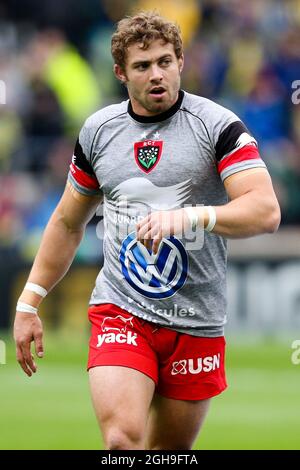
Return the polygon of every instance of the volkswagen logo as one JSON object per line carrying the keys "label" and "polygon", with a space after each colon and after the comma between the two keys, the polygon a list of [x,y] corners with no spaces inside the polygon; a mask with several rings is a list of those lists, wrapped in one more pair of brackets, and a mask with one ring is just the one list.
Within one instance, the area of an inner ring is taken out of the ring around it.
{"label": "volkswagen logo", "polygon": [[143,244],[137,241],[135,232],[131,232],[127,237],[122,244],[119,257],[123,275],[132,288],[142,295],[149,298],[158,299],[166,298],[175,294],[184,284],[187,278],[188,266],[188,257],[183,245],[178,239],[173,236],[167,239],[163,239],[156,254],[151,253]]}

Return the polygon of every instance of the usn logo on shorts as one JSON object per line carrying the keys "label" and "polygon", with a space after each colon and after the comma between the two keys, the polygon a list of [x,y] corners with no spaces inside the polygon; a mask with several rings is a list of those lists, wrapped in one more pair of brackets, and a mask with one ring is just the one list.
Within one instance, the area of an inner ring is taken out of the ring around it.
{"label": "usn logo on shorts", "polygon": [[145,246],[136,240],[134,231],[123,241],[120,253],[120,260],[123,274],[126,280],[135,291],[144,296],[153,299],[161,299],[169,297],[175,294],[184,284],[187,278],[188,266],[188,259],[187,254],[181,242],[176,238],[163,239],[161,243],[157,254],[150,253]]}
{"label": "usn logo on shorts", "polygon": [[176,375],[180,374],[184,375],[188,373],[193,374],[198,374],[202,372],[208,372],[213,371],[220,368],[220,353],[211,356],[207,356],[203,358],[201,357],[194,359],[184,359],[177,361],[173,362],[172,365],[171,375]]}

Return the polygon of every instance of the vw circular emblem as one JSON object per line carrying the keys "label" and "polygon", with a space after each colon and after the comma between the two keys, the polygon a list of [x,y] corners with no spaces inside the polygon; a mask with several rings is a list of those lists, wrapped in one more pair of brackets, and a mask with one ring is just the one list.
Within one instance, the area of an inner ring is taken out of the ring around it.
{"label": "vw circular emblem", "polygon": [[160,245],[159,250],[156,254],[151,253],[143,244],[137,241],[135,232],[131,232],[123,242],[120,251],[120,260],[123,274],[126,280],[137,292],[146,297],[156,299],[160,299],[169,297],[175,294],[184,284],[187,278],[188,266],[188,257],[185,249],[183,245],[178,239],[173,236],[167,239],[163,239]]}

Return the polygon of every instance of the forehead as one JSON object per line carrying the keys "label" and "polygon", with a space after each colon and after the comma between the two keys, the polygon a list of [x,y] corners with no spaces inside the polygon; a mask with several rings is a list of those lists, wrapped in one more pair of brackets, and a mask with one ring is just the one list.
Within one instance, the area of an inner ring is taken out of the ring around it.
{"label": "forehead", "polygon": [[167,43],[161,39],[157,39],[159,40],[154,40],[146,50],[142,49],[142,43],[135,43],[128,47],[126,55],[126,61],[128,65],[135,62],[149,61],[153,61],[157,60],[161,56],[168,54],[175,55],[174,45],[170,43]]}

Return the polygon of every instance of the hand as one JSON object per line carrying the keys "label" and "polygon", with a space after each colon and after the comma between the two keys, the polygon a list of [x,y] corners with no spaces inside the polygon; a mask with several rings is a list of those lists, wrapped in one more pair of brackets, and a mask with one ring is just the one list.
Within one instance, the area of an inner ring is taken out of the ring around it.
{"label": "hand", "polygon": [[16,345],[16,354],[17,360],[26,374],[30,377],[37,371],[37,367],[34,361],[34,357],[31,352],[31,342],[34,341],[35,345],[35,352],[38,357],[43,357],[43,341],[42,343],[43,329],[41,320],[37,315],[18,312],[16,314],[14,325],[14,338]]}
{"label": "hand", "polygon": [[167,211],[160,211],[151,213],[136,225],[137,236],[137,240],[143,243],[150,251],[151,244],[151,240],[153,240],[152,247],[152,253],[157,253],[159,245],[162,239],[163,238],[178,234],[183,235],[187,229],[190,229],[190,222],[185,210],[183,209],[177,209],[179,210]]}

